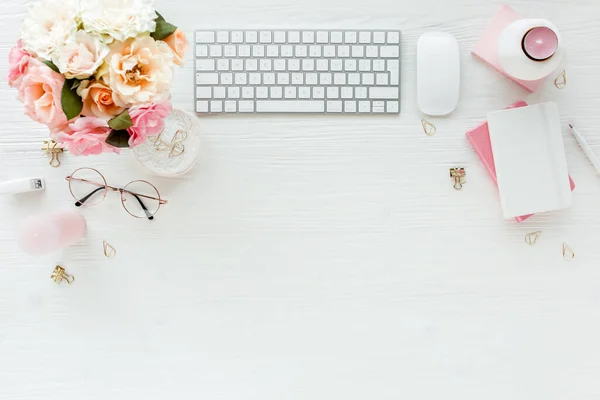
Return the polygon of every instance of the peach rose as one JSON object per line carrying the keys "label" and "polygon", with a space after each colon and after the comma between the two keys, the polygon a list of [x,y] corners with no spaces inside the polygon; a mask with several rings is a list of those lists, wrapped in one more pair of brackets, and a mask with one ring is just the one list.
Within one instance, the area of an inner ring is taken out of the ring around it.
{"label": "peach rose", "polygon": [[83,107],[82,114],[86,116],[93,116],[106,119],[109,119],[121,113],[124,109],[115,104],[113,98],[113,92],[111,88],[103,83],[98,81],[91,81],[87,80],[81,82],[80,86],[77,88],[77,92],[83,101]]}
{"label": "peach rose", "polygon": [[95,155],[107,152],[119,153],[119,149],[107,144],[106,140],[111,130],[107,125],[106,121],[100,118],[90,117],[81,117],[66,125],[53,131],[50,137],[58,143],[63,144],[73,155]]}
{"label": "peach rose", "polygon": [[177,28],[175,32],[165,39],[164,40],[169,46],[173,52],[174,56],[174,61],[176,65],[183,66],[184,64],[184,57],[185,53],[189,50],[189,43],[184,32],[178,28]]}
{"label": "peach rose", "polygon": [[45,65],[32,59],[27,72],[23,77],[19,90],[19,98],[24,104],[25,114],[35,121],[45,124],[51,129],[67,123],[67,119],[62,109],[61,100],[61,93],[65,80],[63,76]]}

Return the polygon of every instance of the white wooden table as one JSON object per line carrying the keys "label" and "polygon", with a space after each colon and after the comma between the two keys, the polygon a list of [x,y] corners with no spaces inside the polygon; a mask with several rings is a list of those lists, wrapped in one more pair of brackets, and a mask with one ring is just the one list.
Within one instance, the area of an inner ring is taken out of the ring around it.
{"label": "white wooden table", "polygon": [[[65,156],[61,167],[53,170],[38,149],[48,132],[25,117],[15,92],[3,81],[0,86],[0,180],[16,176],[44,175],[50,185],[44,194],[0,198],[0,400],[55,399],[238,399],[423,399],[576,400],[600,398],[600,180],[578,146],[564,130],[569,170],[577,185],[571,210],[537,216],[523,224],[502,220],[496,188],[463,135],[489,112],[519,100],[557,102],[565,125],[573,120],[600,154],[600,115],[600,3],[596,0],[538,0],[508,1],[525,16],[550,18],[562,31],[568,50],[568,87],[560,92],[549,82],[540,94],[530,95],[469,55],[471,49],[501,1],[457,0],[304,0],[226,0],[219,2],[159,1],[160,12],[192,36],[194,29],[217,27],[399,28],[403,31],[402,114],[398,117],[265,116],[203,117],[203,159],[191,175],[174,180],[153,177],[138,165],[132,154],[83,158]],[[89,229],[84,241],[60,253],[36,259],[21,253],[13,233],[21,220],[32,213],[73,206],[64,177],[82,165],[98,168],[114,185],[145,177],[155,183],[169,202],[153,222],[131,218],[113,195],[102,205],[84,210]],[[424,136],[415,102],[415,57],[417,37],[427,30],[444,30],[456,35],[462,48],[462,94],[458,110],[449,118],[433,120],[439,131],[434,137]],[[14,43],[28,1],[0,0],[0,74],[6,74],[8,50]],[[192,111],[192,62],[177,72],[173,93],[175,106]],[[48,276],[59,261],[77,279],[73,285],[55,285]],[[466,166],[468,182],[462,192],[453,190],[448,174],[450,166]],[[538,229],[544,233],[535,247],[526,246],[523,236]],[[119,252],[111,261],[102,255],[102,240],[108,240]],[[564,241],[576,251],[575,261],[565,262],[560,252]]]}

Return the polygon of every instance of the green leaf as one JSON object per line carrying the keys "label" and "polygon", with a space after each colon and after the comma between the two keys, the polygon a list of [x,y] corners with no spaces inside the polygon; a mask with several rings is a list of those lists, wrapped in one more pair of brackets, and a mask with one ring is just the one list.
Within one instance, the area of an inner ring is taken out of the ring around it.
{"label": "green leaf", "polygon": [[72,89],[75,80],[66,80],[63,86],[61,94],[61,103],[63,111],[67,118],[68,121],[76,117],[81,113],[83,106],[82,99],[77,93],[75,89]]}
{"label": "green leaf", "polygon": [[156,40],[163,40],[167,38],[176,31],[177,27],[167,22],[162,15],[157,12],[157,17],[155,21],[156,23],[156,30],[150,35]]}
{"label": "green leaf", "polygon": [[53,70],[58,73],[60,73],[59,69],[52,61],[46,60],[42,62]]}
{"label": "green leaf", "polygon": [[133,123],[129,114],[128,110],[124,110],[123,112],[108,121],[108,126],[114,130],[125,130],[133,125]]}
{"label": "green leaf", "polygon": [[127,130],[112,130],[106,139],[106,143],[115,147],[122,148],[129,148],[129,140],[130,136]]}

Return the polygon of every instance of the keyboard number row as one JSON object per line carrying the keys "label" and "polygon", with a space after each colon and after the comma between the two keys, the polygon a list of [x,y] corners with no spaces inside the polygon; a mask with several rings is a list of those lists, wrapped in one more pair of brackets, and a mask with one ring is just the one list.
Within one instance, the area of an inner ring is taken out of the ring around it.
{"label": "keyboard number row", "polygon": [[373,45],[369,45],[365,46],[361,45],[323,45],[298,45],[294,46],[290,45],[238,45],[227,45],[214,44],[210,45],[196,45],[196,58],[217,57],[238,57],[242,58],[255,57],[269,57],[273,58],[280,57],[287,58],[296,57],[300,58],[309,57],[343,58],[356,57],[379,58],[398,58],[400,55],[400,47],[397,45],[385,45],[381,46]]}

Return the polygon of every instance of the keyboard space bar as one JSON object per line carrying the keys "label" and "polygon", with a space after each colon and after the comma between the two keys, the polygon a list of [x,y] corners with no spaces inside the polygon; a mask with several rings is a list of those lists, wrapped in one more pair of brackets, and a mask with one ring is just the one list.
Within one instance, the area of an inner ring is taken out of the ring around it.
{"label": "keyboard space bar", "polygon": [[297,113],[325,112],[325,102],[321,101],[299,100],[300,101],[290,100],[284,101],[256,101],[256,112],[278,112]]}

